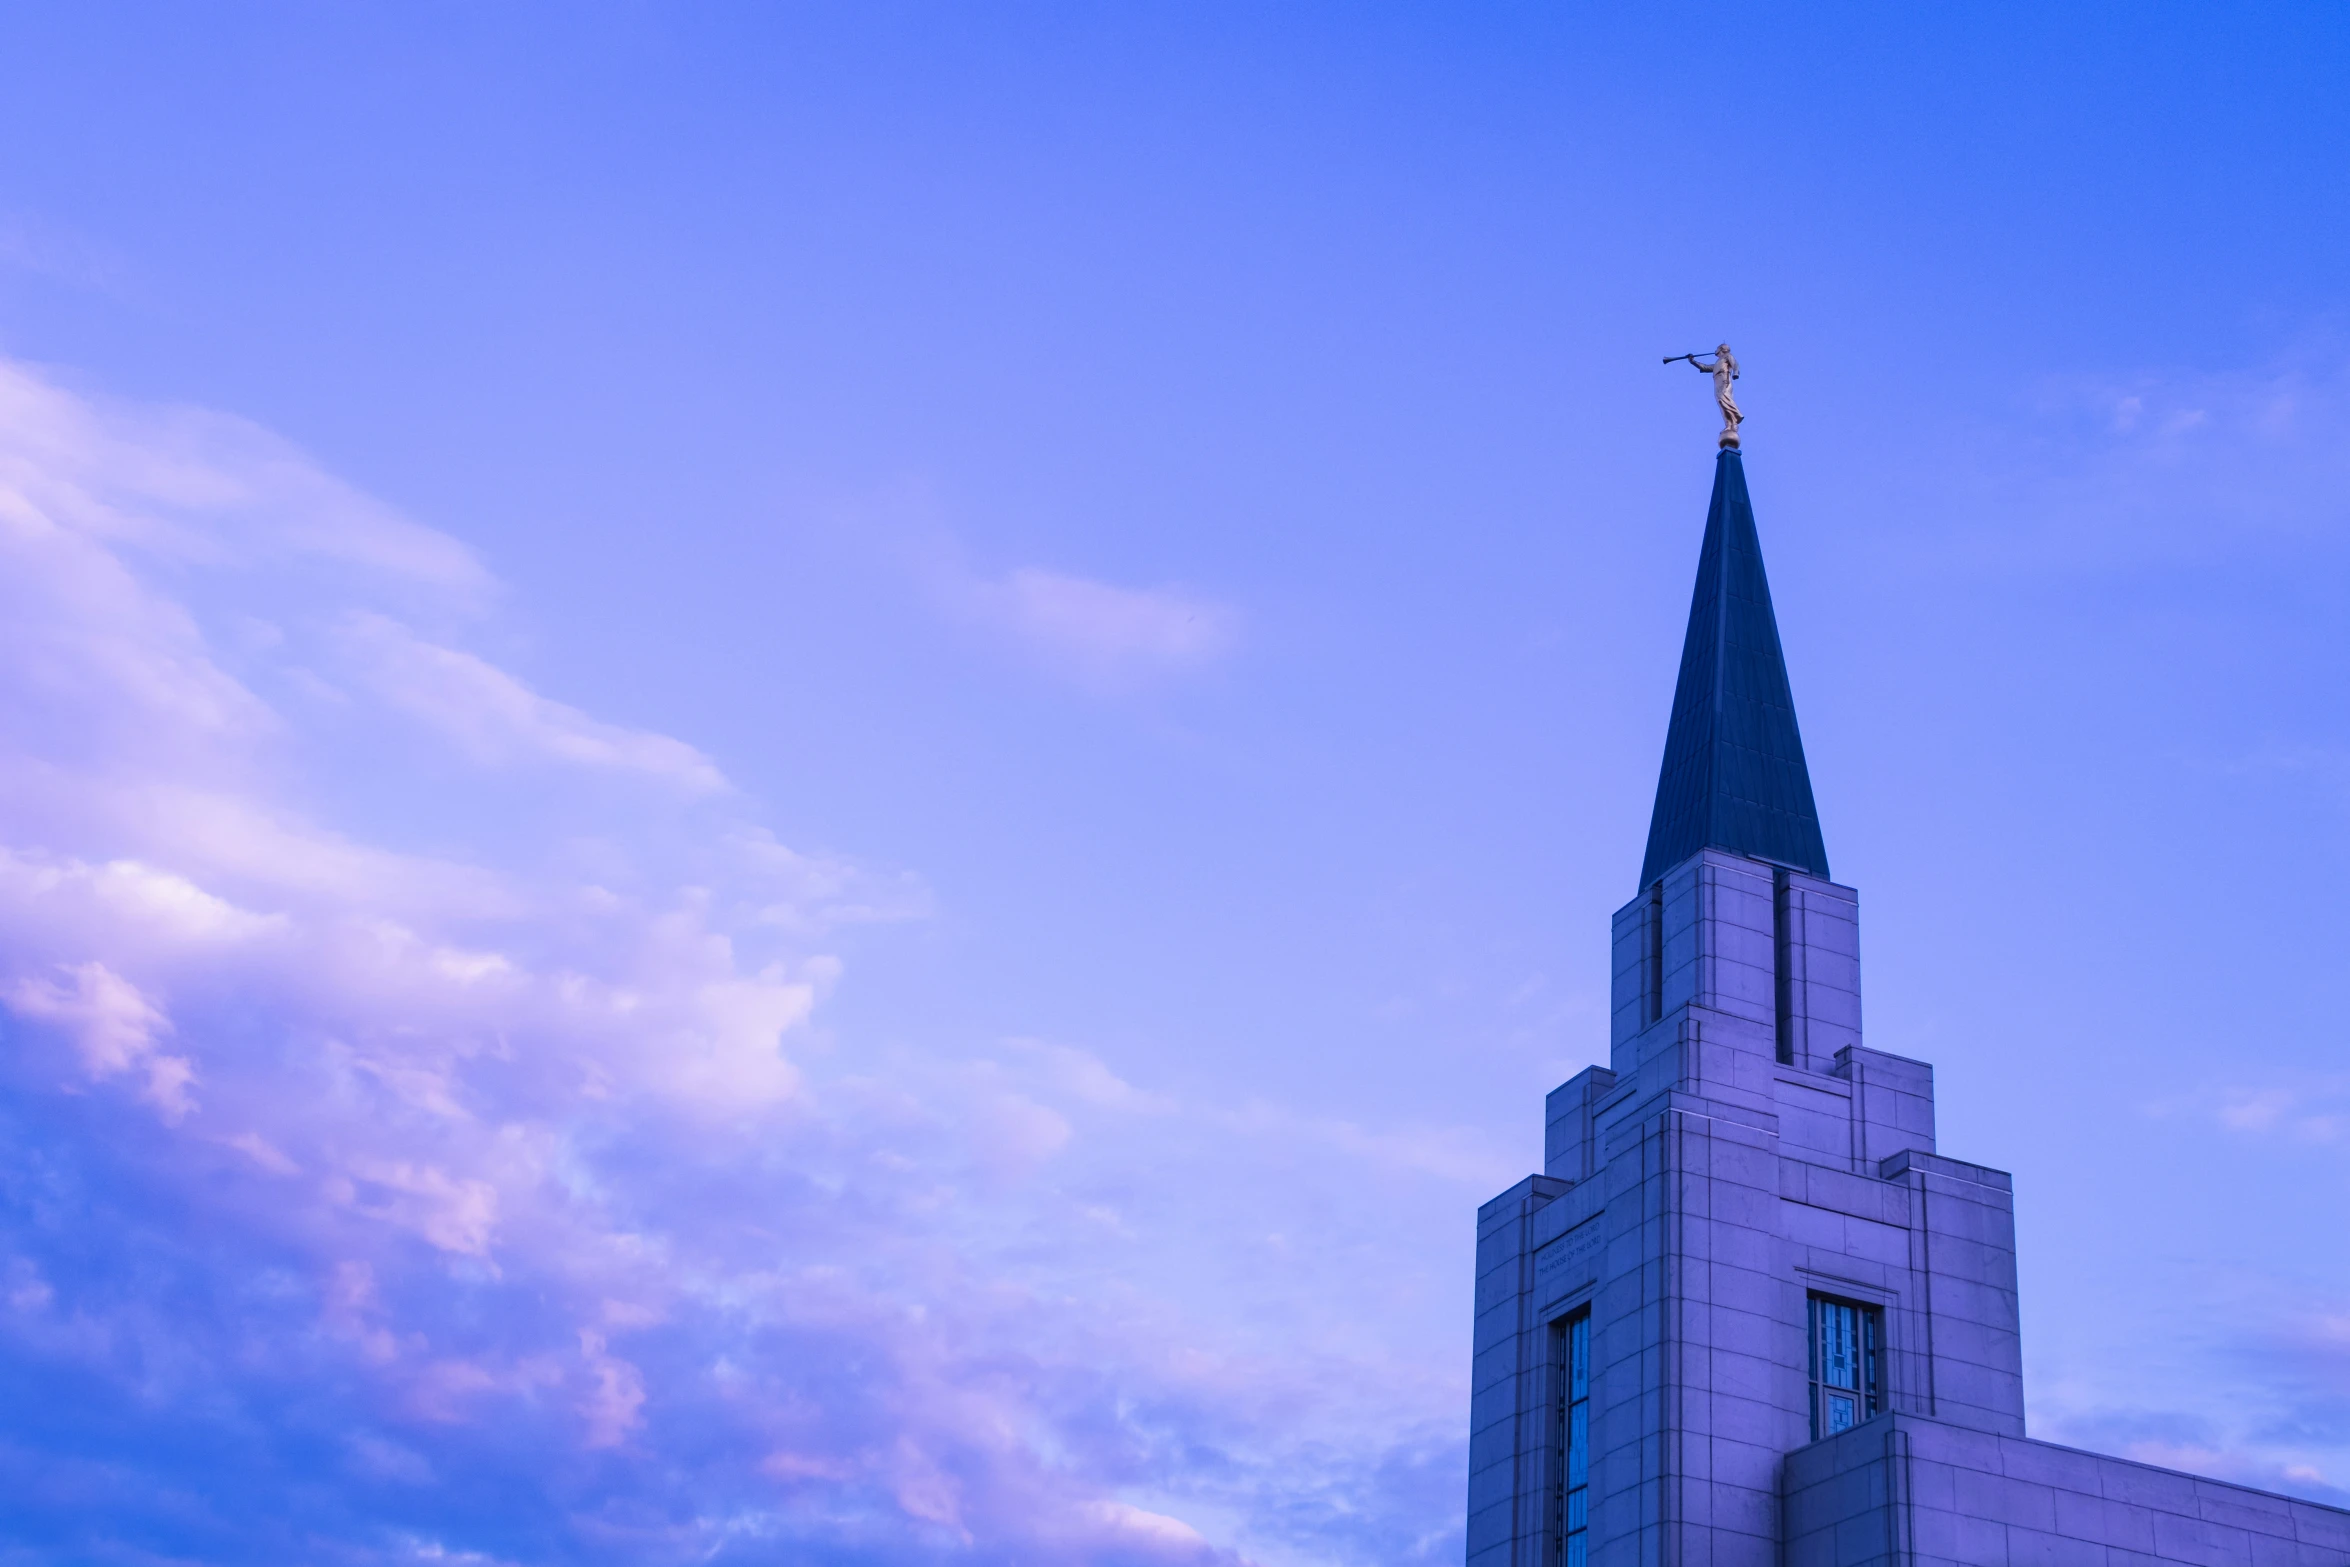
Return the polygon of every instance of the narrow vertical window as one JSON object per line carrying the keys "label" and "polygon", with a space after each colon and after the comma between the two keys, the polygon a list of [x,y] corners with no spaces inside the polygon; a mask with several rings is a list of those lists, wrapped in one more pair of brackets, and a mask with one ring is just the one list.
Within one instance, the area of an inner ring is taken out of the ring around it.
{"label": "narrow vertical window", "polygon": [[1646,951],[1644,964],[1646,984],[1647,1022],[1654,1023],[1661,1019],[1663,1011],[1663,895],[1661,879],[1650,887],[1645,920]]}
{"label": "narrow vertical window", "polygon": [[1794,1043],[1791,961],[1790,878],[1786,869],[1774,871],[1774,998],[1777,1060],[1783,1064],[1794,1064]]}
{"label": "narrow vertical window", "polygon": [[1586,1567],[1588,1516],[1590,1349],[1590,1316],[1587,1308],[1554,1329],[1557,1394],[1553,1450],[1555,1457],[1552,1520],[1558,1567]]}
{"label": "narrow vertical window", "polygon": [[1809,1299],[1811,1427],[1814,1440],[1843,1431],[1879,1412],[1882,1406],[1881,1355],[1881,1315],[1874,1307],[1813,1295]]}

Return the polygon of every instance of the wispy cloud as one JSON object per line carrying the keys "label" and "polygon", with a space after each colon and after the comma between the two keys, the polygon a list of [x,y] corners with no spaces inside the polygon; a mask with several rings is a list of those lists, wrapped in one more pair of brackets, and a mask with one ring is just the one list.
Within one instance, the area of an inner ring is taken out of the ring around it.
{"label": "wispy cloud", "polygon": [[2149,1104],[2145,1110],[2156,1117],[2185,1117],[2208,1120],[2232,1133],[2311,1144],[2350,1144],[2350,1076],[2332,1075],[2263,1084],[2223,1084],[2188,1097]]}
{"label": "wispy cloud", "polygon": [[0,211],[0,266],[84,288],[107,289],[119,287],[129,271],[121,257],[105,246],[54,219],[23,210]]}
{"label": "wispy cloud", "polygon": [[74,1041],[87,1074],[95,1081],[135,1072],[143,1081],[144,1096],[171,1122],[183,1120],[193,1108],[190,1092],[195,1072],[187,1058],[163,1052],[159,1043],[171,1030],[170,1020],[148,997],[103,964],[92,960],[66,969],[57,980],[32,975],[15,981],[0,996],[18,1016],[63,1027]]}
{"label": "wispy cloud", "polygon": [[[2343,1506],[2350,1497],[2350,1307],[2322,1281],[2323,1269],[2289,1265],[2269,1273],[2222,1267],[2201,1283],[2201,1297],[2182,1304],[2187,1318],[2164,1333],[2192,1374],[2150,1374],[2135,1360],[2117,1376],[2040,1384],[2033,1402],[2034,1431],[2055,1440]],[[2267,1143],[2268,1152],[2329,1161],[2350,1145],[2350,1075],[2314,1074],[2256,1083],[2208,1083],[2184,1094],[2142,1105],[2143,1114],[2180,1124],[2172,1132]]]}
{"label": "wispy cloud", "polygon": [[716,792],[728,786],[717,766],[697,749],[667,736],[601,722],[577,709],[538,694],[514,676],[474,654],[428,642],[389,617],[364,611],[349,618],[344,636],[365,681],[390,704],[440,730],[480,762],[497,764],[526,759],[640,774],[692,792]]}
{"label": "wispy cloud", "polygon": [[2041,1425],[2052,1439],[2162,1467],[2309,1498],[2338,1506],[2350,1504],[2350,1488],[2341,1483],[2346,1477],[2297,1458],[2279,1454],[2258,1430],[2228,1429],[2207,1418],[2171,1411],[2129,1410],[2059,1418]]}
{"label": "wispy cloud", "polygon": [[951,610],[1023,651],[1048,673],[1095,689],[1120,689],[1209,666],[1230,654],[1239,643],[1239,616],[1235,609],[1176,586],[1128,587],[1030,565],[993,577],[956,572],[937,575],[937,591]]}
{"label": "wispy cloud", "polygon": [[2232,1130],[2257,1134],[2280,1134],[2307,1142],[2330,1143],[2350,1141],[2350,1079],[2338,1078],[2295,1087],[2241,1088],[2227,1090],[2216,1112],[2222,1125]]}
{"label": "wispy cloud", "polygon": [[[0,1168],[0,1369],[24,1397],[0,1421],[13,1540],[59,1560],[162,1548],[211,1559],[386,1561],[702,1560],[732,1543],[799,1560],[1211,1563],[1430,1559],[1457,1551],[1460,1367],[1429,1368],[1323,1287],[1338,1259],[1373,1255],[1401,1203],[1465,1204],[1492,1170],[1461,1137],[1181,1102],[1059,1042],[879,1051],[824,1026],[840,929],[924,914],[920,880],[781,842],[692,745],[554,701],[481,653],[497,594],[469,550],[345,488],[283,443],[233,419],[84,398],[18,365],[0,373]],[[972,614],[1041,657],[1106,686],[1199,667],[1231,647],[1231,614],[1188,595],[1027,571],[969,584]],[[434,790],[489,788],[530,763],[530,807],[477,851],[401,847],[400,816],[323,815],[319,778],[405,766],[416,751]],[[1427,1269],[1387,1259],[1382,1298],[1418,1310]],[[427,743],[344,750],[396,715]]]}
{"label": "wispy cloud", "polygon": [[0,490],[9,501],[9,521],[27,534],[55,530],[108,545],[127,544],[158,555],[254,569],[289,559],[350,568],[446,594],[475,597],[492,587],[488,572],[469,549],[446,534],[414,522],[324,471],[288,442],[248,420],[200,408],[149,406],[74,392],[24,365],[0,362]]}
{"label": "wispy cloud", "polygon": [[1942,493],[1952,512],[1938,533],[1949,547],[1999,562],[2059,565],[2185,562],[2279,551],[2301,554],[2350,544],[2350,515],[2339,502],[2350,489],[2350,452],[2338,435],[2350,422],[2350,363],[2338,334],[2320,334],[2262,366],[2220,370],[2174,368],[2052,378],[2031,390],[2011,421],[1969,433],[1971,462]]}

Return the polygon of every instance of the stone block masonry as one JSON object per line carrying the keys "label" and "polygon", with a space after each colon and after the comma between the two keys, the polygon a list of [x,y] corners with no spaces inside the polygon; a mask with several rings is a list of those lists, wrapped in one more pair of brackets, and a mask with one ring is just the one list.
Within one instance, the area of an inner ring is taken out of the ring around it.
{"label": "stone block masonry", "polygon": [[1932,1067],[1863,1045],[1857,893],[1829,877],[1738,454],[1721,454],[1639,894],[1613,915],[1609,1065],[1584,1071],[1547,1096],[1543,1170],[1486,1204],[1478,1214],[1467,1546],[1474,1567],[2350,1567],[2350,1512],[2030,1440],[2026,1434],[2012,1183],[2007,1174],[1947,1156],[1938,1145]]}
{"label": "stone block masonry", "polygon": [[1799,1449],[1784,1464],[1785,1567],[2337,1567],[2350,1560],[2350,1513],[2315,1503],[2016,1436],[1999,1436],[1896,1413]]}

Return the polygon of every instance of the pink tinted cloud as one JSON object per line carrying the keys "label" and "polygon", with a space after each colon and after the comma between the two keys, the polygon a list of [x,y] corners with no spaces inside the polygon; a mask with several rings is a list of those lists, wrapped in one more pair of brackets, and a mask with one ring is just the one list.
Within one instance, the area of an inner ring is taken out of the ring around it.
{"label": "pink tinted cloud", "polygon": [[[366,499],[243,422],[80,399],[20,367],[1,367],[0,550],[13,617],[1,629],[0,952],[6,1103],[60,1138],[42,1157],[115,1169],[110,1223],[152,1249],[139,1276],[183,1281],[166,1311],[108,1248],[87,1255],[12,1209],[0,1354],[198,1428],[216,1406],[338,1436],[318,1472],[154,1470],[147,1488],[297,1487],[332,1498],[341,1560],[391,1559],[391,1536],[465,1560],[482,1515],[454,1502],[474,1474],[497,1476],[496,1517],[539,1520],[533,1558],[700,1560],[734,1537],[868,1559],[1176,1563],[1352,1560],[1431,1533],[1427,1517],[1359,1538],[1402,1481],[1441,1490],[1433,1538],[1446,1539],[1460,1367],[1423,1368],[1351,1325],[1299,1258],[1348,1241],[1278,1203],[1385,1224],[1378,1203],[1427,1174],[1487,1174],[1440,1132],[1334,1130],[1308,1118],[1187,1106],[1129,1085],[1086,1051],[1035,1043],[882,1057],[816,1041],[817,1014],[841,970],[827,933],[927,911],[920,882],[789,847],[741,812],[716,763],[682,740],[602,722],[448,638],[496,596],[469,550]],[[405,849],[399,821],[322,817],[301,780],[348,766],[335,726],[354,703],[363,727],[395,714],[442,748],[432,763],[493,789],[519,760],[543,761],[534,799],[607,812],[598,857],[512,833],[494,853]],[[1199,664],[1230,646],[1230,618],[1190,598],[1027,573],[987,590],[1009,628],[1110,678]],[[286,571],[311,619],[247,600]],[[278,626],[234,658],[232,627]],[[591,777],[639,796],[561,793]]]}
{"label": "pink tinted cloud", "polygon": [[95,960],[63,968],[57,979],[29,975],[14,982],[0,996],[19,1017],[59,1026],[73,1039],[87,1075],[95,1081],[130,1074],[141,1080],[143,1096],[171,1123],[184,1119],[194,1107],[190,1091],[196,1074],[188,1058],[163,1052],[160,1040],[172,1030],[168,1017],[134,986]]}

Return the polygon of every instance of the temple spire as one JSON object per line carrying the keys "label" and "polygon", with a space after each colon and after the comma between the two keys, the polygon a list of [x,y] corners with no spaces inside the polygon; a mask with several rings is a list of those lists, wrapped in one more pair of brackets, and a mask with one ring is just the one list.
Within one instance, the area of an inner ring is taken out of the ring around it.
{"label": "temple spire", "polygon": [[1702,848],[1711,847],[1792,866],[1826,879],[1828,866],[1739,452],[1727,446],[1717,456],[1716,476],[1641,878],[1644,887]]}

